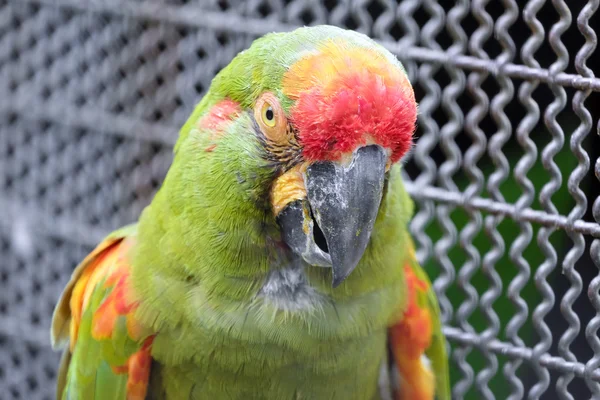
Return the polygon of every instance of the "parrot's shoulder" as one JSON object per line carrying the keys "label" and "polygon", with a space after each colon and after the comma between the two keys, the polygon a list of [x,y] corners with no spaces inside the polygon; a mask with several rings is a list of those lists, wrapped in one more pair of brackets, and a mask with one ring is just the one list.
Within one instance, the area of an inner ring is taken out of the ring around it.
{"label": "parrot's shoulder", "polygon": [[129,225],[110,234],[76,267],[54,311],[51,330],[52,347],[66,347],[58,378],[57,397],[61,398],[64,391],[78,398],[120,398],[126,395],[130,398],[145,394],[152,360],[150,354],[153,335],[139,323],[134,314],[139,304],[132,292],[130,284],[130,252],[136,241],[137,225]]}
{"label": "parrot's shoulder", "polygon": [[123,227],[112,232],[103,239],[76,267],[73,271],[70,279],[63,291],[55,308],[52,321],[51,330],[51,340],[53,348],[57,349],[63,347],[69,340],[69,333],[71,318],[71,308],[70,304],[75,286],[83,287],[82,276],[91,274],[91,270],[99,269],[98,266],[103,265],[106,269],[107,263],[97,262],[100,257],[108,253],[114,253],[116,249],[111,249],[126,239],[134,240],[137,232],[137,224],[132,224]]}
{"label": "parrot's shoulder", "polygon": [[400,398],[405,399],[433,400],[434,397],[443,400],[450,400],[449,380],[446,357],[445,340],[442,334],[439,308],[436,296],[428,276],[417,260],[412,240],[402,266],[404,271],[407,297],[407,301],[398,321],[389,328],[389,336],[395,363],[401,377]]}

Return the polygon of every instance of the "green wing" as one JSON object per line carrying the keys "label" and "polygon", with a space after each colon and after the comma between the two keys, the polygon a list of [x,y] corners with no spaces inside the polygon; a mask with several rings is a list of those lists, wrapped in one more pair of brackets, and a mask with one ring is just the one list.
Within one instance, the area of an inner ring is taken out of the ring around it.
{"label": "green wing", "polygon": [[437,298],[430,281],[424,269],[418,263],[415,259],[411,265],[415,274],[421,281],[426,282],[428,288],[423,295],[426,306],[430,313],[432,322],[432,332],[431,343],[425,353],[431,362],[436,382],[436,397],[440,400],[451,400],[451,394],[449,373],[448,358],[446,347],[447,343],[442,331],[441,315]]}
{"label": "green wing", "polygon": [[[414,252],[412,243],[407,243],[410,247],[409,255],[404,264],[406,282],[407,304],[402,316],[398,322],[390,328],[389,332],[394,360],[399,372],[401,383],[397,397],[403,400],[431,400],[435,397],[440,400],[450,400],[451,396],[446,341],[442,331],[439,306],[429,278],[417,261]],[[423,354],[427,357],[429,363],[424,361]]]}
{"label": "green wing", "polygon": [[75,270],[54,312],[52,327],[52,344],[56,347],[69,343],[63,354],[57,382],[57,399],[144,399],[146,392],[151,362],[150,349],[152,337],[135,319],[133,313],[137,306],[129,287],[129,271],[128,252],[135,240],[136,225],[130,225],[110,235],[89,254]]}

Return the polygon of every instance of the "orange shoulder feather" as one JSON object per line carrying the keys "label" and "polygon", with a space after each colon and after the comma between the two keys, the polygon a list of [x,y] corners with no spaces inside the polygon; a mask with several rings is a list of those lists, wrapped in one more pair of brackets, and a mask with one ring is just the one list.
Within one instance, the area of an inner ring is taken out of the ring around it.
{"label": "orange shoulder feather", "polygon": [[435,377],[424,354],[431,344],[433,329],[433,322],[431,312],[422,300],[427,297],[427,292],[430,288],[428,282],[417,277],[409,260],[404,267],[407,296],[407,304],[398,323],[389,328],[390,343],[396,366],[400,375],[400,387],[395,396],[397,400],[433,400],[435,395]]}
{"label": "orange shoulder feather", "polygon": [[[126,318],[126,335],[134,342],[140,342],[139,348],[130,354],[123,365],[111,365],[114,374],[127,374],[127,399],[143,399],[146,395],[151,363],[151,348],[153,337],[148,330],[141,326],[134,316],[139,303],[133,298],[129,283],[130,273],[129,252],[136,239],[129,237],[109,237],[87,256],[75,270],[55,310],[52,327],[52,342],[55,347],[69,342],[69,347],[66,351],[73,354],[81,335],[86,335],[96,342],[115,339],[116,325],[121,318]],[[106,295],[96,309],[91,309],[92,315],[91,332],[80,332],[82,318],[90,306],[91,297],[99,290],[106,290]],[[62,388],[58,388],[58,393],[62,393]]]}

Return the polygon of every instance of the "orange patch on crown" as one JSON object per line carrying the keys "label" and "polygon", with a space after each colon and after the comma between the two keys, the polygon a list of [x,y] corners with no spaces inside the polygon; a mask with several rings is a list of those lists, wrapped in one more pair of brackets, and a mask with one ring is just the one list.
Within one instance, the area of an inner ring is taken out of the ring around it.
{"label": "orange patch on crown", "polygon": [[348,154],[360,146],[375,143],[391,150],[391,162],[397,161],[410,149],[417,116],[417,108],[413,89],[403,69],[384,53],[375,49],[357,47],[345,42],[329,40],[322,44],[315,53],[311,53],[300,59],[284,74],[282,85],[284,94],[295,102],[290,111],[290,119],[298,131],[304,157],[309,160],[339,160],[343,154]]}
{"label": "orange patch on crown", "polygon": [[412,88],[405,74],[396,66],[392,66],[389,60],[381,52],[371,49],[359,47],[350,47],[344,42],[329,40],[318,48],[318,52],[302,58],[292,65],[284,75],[282,85],[284,94],[293,100],[297,100],[302,92],[315,87],[322,87],[324,95],[332,94],[338,87],[340,82],[335,78],[353,71],[367,71],[382,78],[384,83],[391,86],[408,86],[412,93]]}

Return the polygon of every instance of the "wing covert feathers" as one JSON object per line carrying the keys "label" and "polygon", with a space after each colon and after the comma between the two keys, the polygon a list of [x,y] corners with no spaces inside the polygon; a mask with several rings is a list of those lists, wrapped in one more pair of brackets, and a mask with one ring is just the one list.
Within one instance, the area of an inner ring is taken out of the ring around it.
{"label": "wing covert feathers", "polygon": [[436,398],[440,400],[450,400],[449,379],[445,342],[442,332],[438,304],[429,279],[416,260],[413,248],[411,247],[410,256],[403,267],[405,273],[407,296],[407,305],[399,322],[389,328],[389,338],[392,352],[399,376],[400,386],[395,394],[396,400],[432,400]]}
{"label": "wing covert feathers", "polygon": [[153,335],[136,320],[134,313],[139,304],[131,292],[129,281],[130,271],[129,252],[135,241],[135,224],[114,232],[104,240],[76,267],[58,303],[53,316],[51,336],[53,348],[65,347],[57,382],[57,398],[83,398],[97,399],[118,397],[130,400],[145,399],[152,361],[151,350]]}

